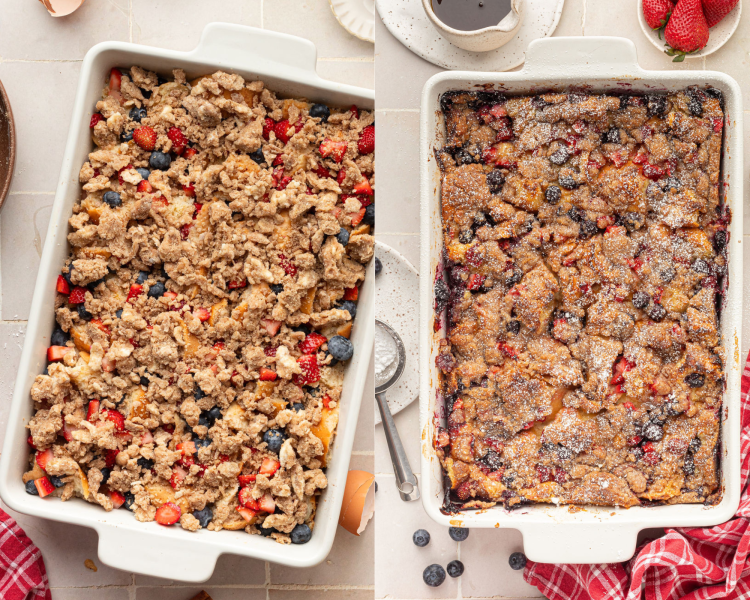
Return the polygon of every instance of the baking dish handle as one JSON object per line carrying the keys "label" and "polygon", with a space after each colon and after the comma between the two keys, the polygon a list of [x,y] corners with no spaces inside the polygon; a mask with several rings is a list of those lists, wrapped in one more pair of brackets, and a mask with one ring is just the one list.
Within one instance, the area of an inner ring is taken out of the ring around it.
{"label": "baking dish handle", "polygon": [[535,562],[548,563],[560,562],[560,556],[565,556],[565,562],[571,564],[592,564],[628,561],[634,554],[639,530],[621,525],[609,525],[602,523],[550,523],[548,524],[525,524],[522,529],[524,551],[527,557]]}
{"label": "baking dish handle", "polygon": [[561,73],[570,74],[580,74],[581,83],[594,76],[618,77],[623,75],[630,77],[642,71],[638,63],[636,45],[629,39],[617,37],[592,36],[590,37],[557,37],[537,39],[530,43],[526,53],[526,59],[522,72],[535,75],[547,75],[557,78]]}
{"label": "baking dish handle", "polygon": [[203,30],[199,44],[190,54],[199,57],[203,60],[208,59],[218,65],[225,63],[230,59],[234,63],[240,61],[247,64],[249,68],[264,72],[271,72],[275,69],[293,70],[317,78],[316,66],[317,62],[317,53],[315,45],[309,40],[290,35],[247,26],[225,23],[210,23]]}
{"label": "baking dish handle", "polygon": [[121,527],[102,526],[97,529],[99,536],[98,556],[102,563],[114,568],[130,572],[187,582],[203,582],[210,578],[214,570],[220,551],[209,545],[188,544],[174,536]]}

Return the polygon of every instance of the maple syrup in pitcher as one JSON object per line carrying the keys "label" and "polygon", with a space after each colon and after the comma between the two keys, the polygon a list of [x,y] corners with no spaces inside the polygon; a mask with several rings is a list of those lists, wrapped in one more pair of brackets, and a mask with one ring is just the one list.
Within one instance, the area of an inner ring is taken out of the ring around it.
{"label": "maple syrup in pitcher", "polygon": [[511,0],[431,0],[431,5],[436,17],[446,25],[456,30],[471,31],[498,25],[511,10]]}

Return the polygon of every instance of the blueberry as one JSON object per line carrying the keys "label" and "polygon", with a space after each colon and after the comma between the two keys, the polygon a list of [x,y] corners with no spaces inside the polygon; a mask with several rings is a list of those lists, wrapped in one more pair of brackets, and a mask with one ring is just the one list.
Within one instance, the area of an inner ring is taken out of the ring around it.
{"label": "blueberry", "polygon": [[688,453],[685,456],[682,468],[684,473],[689,476],[695,474],[695,464],[693,455]]}
{"label": "blueberry", "polygon": [[365,214],[362,220],[362,223],[367,225],[374,226],[375,222],[375,215],[374,217],[375,205],[371,204],[365,208]]}
{"label": "blueberry", "polygon": [[326,105],[322,104],[314,104],[309,111],[309,116],[313,118],[320,118],[322,122],[327,122],[330,115],[330,109]]}
{"label": "blueberry", "polygon": [[64,483],[61,477],[50,475],[48,477],[50,481],[55,488],[59,488],[63,486],[65,484]]}
{"label": "blueberry", "polygon": [[101,278],[86,285],[86,286],[93,294],[93,291],[100,285],[106,282],[106,276]]}
{"label": "blueberry", "polygon": [[462,575],[464,571],[464,565],[461,561],[457,560],[452,560],[454,561],[449,562],[447,566],[447,573],[453,578],[458,577]]}
{"label": "blueberry", "polygon": [[135,502],[135,498],[133,493],[129,492],[129,491],[124,494],[125,498],[124,507],[130,511]]}
{"label": "blueberry", "polygon": [[509,563],[510,567],[514,570],[521,570],[525,568],[527,560],[526,556],[521,552],[515,552],[510,555],[509,559]]}
{"label": "blueberry", "polygon": [[70,335],[63,331],[60,327],[56,327],[53,331],[50,342],[50,346],[65,346],[70,339]]}
{"label": "blueberry", "polygon": [[523,277],[522,271],[515,269],[510,275],[506,277],[506,285],[511,286],[511,287],[515,285],[521,281]]}
{"label": "blueberry", "polygon": [[706,260],[702,259],[697,259],[693,262],[692,266],[692,270],[700,274],[707,275],[711,275],[711,269],[709,264]]}
{"label": "blueberry", "polygon": [[199,425],[201,426],[210,427],[211,425],[208,419],[207,412],[208,411],[204,411],[200,413],[199,418]]}
{"label": "blueberry", "polygon": [[104,467],[106,468],[101,469],[102,479],[101,484],[106,484],[108,481],[111,474],[111,470],[112,469]]}
{"label": "blueberry", "polygon": [[561,187],[565,189],[570,190],[574,189],[578,186],[575,180],[572,176],[564,176],[560,175],[558,179]]}
{"label": "blueberry", "polygon": [[568,460],[572,458],[573,454],[572,450],[564,446],[558,446],[557,451],[558,457],[562,460]]}
{"label": "blueberry", "polygon": [[350,237],[350,232],[346,229],[342,227],[336,236],[335,236],[337,240],[342,246],[346,246],[348,244]]}
{"label": "blueberry", "polygon": [[426,585],[433,587],[438,587],[445,581],[446,573],[442,566],[436,564],[432,564],[425,568],[423,572],[423,580]]}
{"label": "blueberry", "polygon": [[263,153],[261,149],[256,150],[256,151],[249,154],[249,157],[259,165],[266,162],[266,160]]}
{"label": "blueberry", "polygon": [[721,252],[726,246],[727,242],[727,234],[725,230],[718,230],[714,236],[713,245],[717,252]]}
{"label": "blueberry", "polygon": [[81,303],[76,306],[78,314],[81,319],[85,321],[90,321],[94,316],[85,308],[85,304]]}
{"label": "blueberry", "polygon": [[700,448],[702,444],[701,440],[699,437],[695,437],[690,441],[688,449],[690,453],[696,453]]}
{"label": "blueberry", "polygon": [[151,172],[147,169],[142,167],[135,169],[138,174],[145,180],[148,180],[150,173]]}
{"label": "blueberry", "polygon": [[164,85],[164,84],[168,82],[168,81],[166,78],[159,74],[157,74],[157,82],[158,86]]}
{"label": "blueberry", "polygon": [[442,306],[446,304],[450,298],[450,291],[445,281],[441,278],[435,280],[434,289],[435,298],[440,306]]}
{"label": "blueberry", "polygon": [[352,343],[345,337],[337,335],[328,340],[328,349],[333,358],[339,361],[344,361],[348,360],[352,357],[354,349]]}
{"label": "blueberry", "polygon": [[633,294],[632,299],[633,306],[638,309],[645,309],[649,305],[651,298],[647,292],[638,291]]}
{"label": "blueberry", "polygon": [[310,528],[307,524],[297,524],[292,531],[290,535],[292,544],[305,544],[310,541],[312,536],[312,532]]}
{"label": "blueberry", "polygon": [[207,506],[201,510],[197,510],[192,513],[194,517],[198,520],[202,528],[206,528],[213,518],[213,514],[211,509]]}
{"label": "blueberry", "polygon": [[258,528],[258,529],[260,533],[263,537],[270,537],[272,533],[276,531],[274,528],[266,528],[261,525]]}
{"label": "blueberry", "polygon": [[342,310],[348,311],[353,320],[356,316],[357,306],[354,302],[350,301],[345,301],[340,304],[338,308]]}
{"label": "blueberry", "polygon": [[263,436],[263,441],[268,445],[268,450],[277,454],[279,453],[286,436],[281,430],[275,429],[268,429]]}
{"label": "blueberry", "polygon": [[505,181],[505,177],[501,171],[497,169],[493,169],[486,177],[487,182],[489,189],[492,194],[499,194]]}
{"label": "blueberry", "polygon": [[661,188],[664,193],[669,192],[672,188],[679,191],[681,187],[681,183],[680,180],[674,177],[667,177],[663,182],[662,188]]}
{"label": "blueberry", "polygon": [[580,223],[583,220],[585,213],[577,208],[573,207],[568,210],[567,215],[572,221]]}
{"label": "blueberry", "polygon": [[647,111],[649,116],[662,116],[666,114],[668,106],[667,100],[665,96],[659,96],[653,95],[647,97]]}
{"label": "blueberry", "polygon": [[153,298],[160,298],[165,293],[166,289],[164,283],[159,281],[150,286],[148,293],[148,297]]}
{"label": "blueberry", "polygon": [[665,308],[659,304],[653,304],[646,313],[652,321],[660,322],[666,316],[667,312]]}
{"label": "blueberry", "polygon": [[138,466],[145,470],[151,470],[154,466],[154,462],[151,460],[144,457],[140,457],[137,461]]}
{"label": "blueberry", "polygon": [[31,495],[38,496],[38,491],[35,484],[34,480],[29,480],[25,485],[25,492]]}
{"label": "blueberry", "polygon": [[474,237],[474,233],[472,229],[468,229],[459,233],[459,237],[458,238],[460,243],[465,244],[470,244]]}
{"label": "blueberry", "polygon": [[138,89],[142,92],[141,93],[145,99],[150,99],[151,95],[152,95],[152,91],[144,89],[145,88],[140,88]]}
{"label": "blueberry", "polygon": [[327,364],[331,367],[335,366],[339,361],[332,356],[329,348],[327,351],[326,349],[324,356],[324,360],[326,359],[325,358],[330,356],[331,358],[330,362]]}
{"label": "blueberry", "polygon": [[116,208],[122,205],[121,197],[119,193],[112,191],[107,191],[103,196],[103,201],[107,204],[112,208]]}
{"label": "blueberry", "polygon": [[560,166],[564,164],[568,160],[570,156],[570,152],[565,146],[561,147],[551,155],[549,157],[549,161],[556,165]]}
{"label": "blueberry", "polygon": [[705,375],[697,373],[692,373],[685,377],[685,381],[688,386],[692,388],[696,388],[701,387],[705,385]]}
{"label": "blueberry", "polygon": [[208,411],[207,415],[209,423],[211,423],[211,427],[218,420],[222,418],[222,414],[220,408],[215,406]]}
{"label": "blueberry", "polygon": [[196,452],[199,448],[207,447],[212,443],[212,439],[208,437],[204,439],[197,438],[193,439],[193,442],[196,448]]}
{"label": "blueberry", "polygon": [[428,545],[430,541],[430,533],[423,529],[418,529],[420,530],[415,531],[412,538],[415,545],[419,547],[424,547]]}
{"label": "blueberry", "polygon": [[305,335],[309,335],[310,334],[312,330],[309,326],[305,324],[301,324],[301,325],[291,328],[296,332],[301,332],[305,334]]}
{"label": "blueberry", "polygon": [[194,391],[194,396],[195,400],[199,400],[203,398],[206,395],[200,387],[196,385],[196,387]]}
{"label": "blueberry", "polygon": [[140,376],[140,382],[139,380],[140,385],[147,387],[149,386],[150,382],[150,381],[147,377],[143,376]]}
{"label": "blueberry", "polygon": [[453,527],[449,527],[449,534],[452,539],[459,542],[467,539],[469,535],[469,528]]}
{"label": "blueberry", "polygon": [[277,295],[283,292],[284,288],[283,284],[273,284],[270,286],[273,293]]}
{"label": "blueberry", "polygon": [[602,143],[606,143],[619,144],[620,142],[620,133],[617,127],[612,127],[607,131],[602,134]]}
{"label": "blueberry", "polygon": [[69,286],[74,286],[74,285],[71,280],[71,276],[74,269],[74,265],[71,263],[68,267],[68,272],[66,273],[62,273],[64,279],[65,279]]}
{"label": "blueberry", "polygon": [[291,406],[295,412],[301,412],[305,411],[305,407],[304,403],[295,403]]}
{"label": "blueberry", "polygon": [[382,270],[382,263],[378,257],[375,257],[375,273],[377,277],[381,272]]}
{"label": "blueberry", "polygon": [[589,219],[583,219],[579,225],[580,233],[581,237],[585,238],[589,238],[598,233],[598,228],[595,222]]}
{"label": "blueberry", "polygon": [[140,123],[143,118],[147,117],[147,112],[145,108],[141,108],[133,107],[129,113],[129,118],[134,121]]}
{"label": "blueberry", "polygon": [[521,325],[520,321],[516,320],[512,320],[507,323],[506,327],[506,331],[515,335],[519,333],[521,326]]}
{"label": "blueberry", "polygon": [[668,283],[672,281],[676,275],[676,270],[670,266],[665,269],[658,274],[663,282]]}
{"label": "blueberry", "polygon": [[171,164],[171,159],[169,155],[159,151],[153,151],[149,159],[149,165],[152,169],[156,170],[160,170],[164,171],[169,169]]}
{"label": "blueberry", "polygon": [[121,143],[122,142],[127,142],[132,140],[133,138],[133,131],[131,130],[126,130],[128,131],[123,131],[123,132],[120,136]]}
{"label": "blueberry", "polygon": [[689,93],[688,98],[688,108],[691,114],[696,117],[703,117],[703,106],[701,100],[694,94]]}
{"label": "blueberry", "polygon": [[123,318],[122,317],[123,309],[118,309],[116,312],[116,317],[119,319]]}
{"label": "blueberry", "polygon": [[663,437],[664,433],[662,427],[655,423],[648,423],[642,430],[644,436],[647,440],[656,441],[660,441]]}
{"label": "blueberry", "polygon": [[148,278],[150,274],[148,271],[139,271],[138,278],[137,276],[136,282],[137,284],[141,284],[145,283]]}

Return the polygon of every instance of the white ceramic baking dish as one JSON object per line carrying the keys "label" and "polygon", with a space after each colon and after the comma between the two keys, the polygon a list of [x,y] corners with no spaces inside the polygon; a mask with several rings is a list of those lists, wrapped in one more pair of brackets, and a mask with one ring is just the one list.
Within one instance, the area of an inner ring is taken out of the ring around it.
{"label": "white ceramic baking dish", "polygon": [[89,127],[90,116],[111,68],[137,65],[169,75],[174,68],[185,69],[188,79],[220,69],[238,73],[248,80],[261,79],[283,96],[304,97],[334,106],[348,107],[353,104],[372,110],[374,102],[373,91],[323,80],[316,73],[316,48],[308,40],[258,29],[214,22],[204,29],[198,47],[190,52],[179,52],[123,43],[101,43],[90,50],[83,61],[70,131],[32,303],[0,464],[0,496],[13,509],[26,514],[94,528],[99,533],[99,557],[103,563],[124,570],[184,581],[199,582],[210,578],[219,555],[226,553],[243,555],[297,567],[310,567],[324,560],[331,548],[336,530],[374,334],[374,274],[372,266],[361,290],[357,319],[351,336],[356,350],[345,376],[338,432],[327,473],[329,484],[320,499],[312,540],[306,545],[283,546],[269,539],[240,532],[223,531],[216,533],[205,530],[193,533],[174,527],[138,522],[128,510],[106,511],[80,500],[45,500],[26,494],[20,477],[27,468],[26,426],[33,410],[28,392],[35,376],[44,370],[46,350],[54,324],[55,280],[68,255],[67,220],[79,195],[78,171],[92,148]]}
{"label": "white ceramic baking dish", "polygon": [[[627,39],[602,37],[580,38],[541,39],[530,43],[524,68],[520,72],[504,73],[446,72],[430,78],[423,90],[421,112],[421,273],[427,274],[421,278],[420,353],[422,360],[420,396],[422,498],[427,513],[440,524],[473,527],[513,528],[522,531],[525,552],[530,559],[541,562],[592,563],[623,561],[633,556],[638,532],[646,528],[672,526],[709,526],[723,522],[734,514],[740,498],[740,379],[743,195],[742,97],[738,84],[724,73],[701,71],[646,71],[638,66],[635,45]],[[439,105],[439,95],[448,90],[476,90],[485,85],[511,93],[524,94],[584,88],[593,92],[620,91],[676,90],[694,84],[709,84],[721,90],[725,95],[727,118],[725,126],[723,168],[724,200],[732,208],[729,251],[729,283],[721,322],[728,380],[724,403],[720,454],[723,498],[718,506],[682,505],[624,509],[588,507],[580,512],[571,512],[567,506],[536,505],[509,512],[500,507],[479,511],[465,511],[458,515],[445,515],[439,510],[443,501],[443,474],[432,445],[435,415],[444,416],[442,401],[438,397],[438,376],[435,364],[440,334],[433,333],[434,303],[433,282],[442,251],[440,203],[440,175],[432,150],[444,144],[445,132]]]}

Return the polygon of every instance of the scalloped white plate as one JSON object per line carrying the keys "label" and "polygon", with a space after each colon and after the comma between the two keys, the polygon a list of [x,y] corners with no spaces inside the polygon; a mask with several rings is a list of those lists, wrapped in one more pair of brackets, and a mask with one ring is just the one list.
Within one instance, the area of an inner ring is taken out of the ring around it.
{"label": "scalloped white plate", "polygon": [[348,32],[362,40],[374,43],[374,14],[375,10],[374,5],[374,0],[329,0],[332,11],[337,20]]}
{"label": "scalloped white plate", "polygon": [[[701,50],[693,54],[686,55],[686,59],[700,58],[711,54],[723,46],[731,37],[739,25],[742,7],[742,0],[739,0],[736,6],[716,25],[709,30],[709,39],[707,45]],[[660,40],[658,32],[651,29],[646,22],[642,7],[642,0],[638,0],[636,7],[639,23],[644,34],[655,47],[661,51],[666,51],[666,43],[664,39],[663,32]]]}

